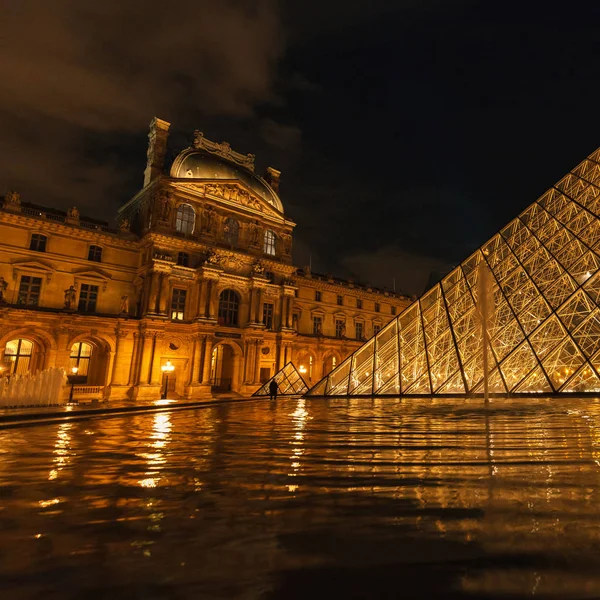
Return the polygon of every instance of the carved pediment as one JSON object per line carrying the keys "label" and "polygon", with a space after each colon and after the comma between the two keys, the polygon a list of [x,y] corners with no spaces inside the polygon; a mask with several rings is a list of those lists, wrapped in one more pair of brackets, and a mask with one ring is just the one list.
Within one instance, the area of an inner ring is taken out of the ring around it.
{"label": "carved pediment", "polygon": [[40,277],[45,276],[47,281],[49,283],[56,268],[49,262],[38,260],[28,260],[26,259],[13,262],[13,280],[17,280],[19,274],[29,274]]}
{"label": "carved pediment", "polygon": [[91,283],[94,285],[102,286],[103,291],[105,291],[108,283],[112,278],[110,274],[100,269],[88,268],[84,268],[73,272],[75,283],[78,288],[81,283]]}

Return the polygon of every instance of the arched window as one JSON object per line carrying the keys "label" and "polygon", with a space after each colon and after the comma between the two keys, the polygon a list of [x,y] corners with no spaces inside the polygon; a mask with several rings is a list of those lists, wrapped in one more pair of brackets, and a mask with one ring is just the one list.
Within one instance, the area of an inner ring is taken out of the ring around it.
{"label": "arched window", "polygon": [[228,218],[225,223],[224,228],[224,237],[226,242],[233,246],[237,246],[239,235],[239,225],[238,221],[233,218]]}
{"label": "arched window", "polygon": [[230,289],[226,289],[221,293],[219,298],[218,321],[219,325],[238,326],[239,297],[238,294],[234,291]]}
{"label": "arched window", "polygon": [[270,230],[266,230],[264,234],[263,252],[268,255],[275,256],[276,252],[275,247],[276,237],[274,232]]}
{"label": "arched window", "polygon": [[72,368],[78,368],[77,375],[80,376],[88,376],[91,357],[92,355],[92,347],[90,344],[83,342],[77,342],[71,347],[69,369],[69,373],[72,373]]}
{"label": "arched window", "polygon": [[196,215],[194,210],[190,204],[182,204],[177,208],[176,219],[176,230],[185,234],[190,234],[194,232]]}
{"label": "arched window", "polygon": [[15,339],[7,342],[4,352],[4,363],[7,363],[9,375],[27,373],[30,369],[33,352],[33,342],[25,339]]}

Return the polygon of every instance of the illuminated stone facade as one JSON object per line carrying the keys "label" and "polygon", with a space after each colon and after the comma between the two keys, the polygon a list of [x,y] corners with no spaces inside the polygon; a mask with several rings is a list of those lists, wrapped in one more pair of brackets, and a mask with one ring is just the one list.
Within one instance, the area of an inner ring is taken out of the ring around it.
{"label": "illuminated stone facade", "polygon": [[166,175],[165,162],[169,124],[156,118],[151,125],[144,187],[117,212],[118,230],[81,216],[75,207],[66,213],[23,203],[17,192],[6,193],[0,212],[0,356],[3,375],[50,367],[78,368],[75,394],[81,398],[158,398],[163,382],[162,368],[168,360],[175,368],[168,380],[170,397],[209,397],[218,391],[251,394],[289,361],[294,361],[309,384],[317,381],[410,303],[405,297],[301,270],[292,265],[291,251],[294,222],[286,217],[278,193],[280,172],[270,167],[263,178],[254,174],[254,156],[237,154],[226,143],[216,144],[195,131],[193,145],[179,154]]}
{"label": "illuminated stone facade", "polygon": [[600,149],[593,153],[389,324],[311,390],[314,395],[420,395],[483,394],[487,382],[490,392],[503,395],[516,394],[600,393]]}

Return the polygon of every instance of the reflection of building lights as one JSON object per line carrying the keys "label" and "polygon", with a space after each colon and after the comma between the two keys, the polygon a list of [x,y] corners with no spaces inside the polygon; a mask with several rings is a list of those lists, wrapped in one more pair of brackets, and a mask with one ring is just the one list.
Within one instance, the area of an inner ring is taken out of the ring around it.
{"label": "reflection of building lights", "polygon": [[299,368],[299,372],[303,374],[304,374],[308,371],[307,370],[305,365],[300,365]]}

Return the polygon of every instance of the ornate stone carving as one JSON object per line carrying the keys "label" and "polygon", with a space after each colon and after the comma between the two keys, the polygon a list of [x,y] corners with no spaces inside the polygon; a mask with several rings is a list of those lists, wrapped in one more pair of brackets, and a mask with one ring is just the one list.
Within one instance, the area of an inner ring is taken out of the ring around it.
{"label": "ornate stone carving", "polygon": [[118,226],[120,231],[123,232],[128,232],[130,229],[130,221],[128,218],[124,218],[119,222]]}
{"label": "ornate stone carving", "polygon": [[214,228],[215,222],[215,212],[212,206],[206,205],[203,210],[202,218],[203,222],[203,229],[208,233],[212,233]]}
{"label": "ornate stone carving", "polygon": [[261,228],[258,221],[254,220],[254,221],[250,222],[248,226],[249,238],[249,245],[253,247],[258,247],[260,244],[260,238]]}
{"label": "ornate stone carving", "polygon": [[128,314],[129,312],[129,296],[127,295],[122,295],[120,301],[120,314]]}
{"label": "ornate stone carving", "polygon": [[265,268],[264,267],[260,261],[255,261],[252,266],[252,274],[255,275],[260,275],[264,276],[265,272]]}
{"label": "ornate stone carving", "polygon": [[77,208],[73,207],[67,210],[67,217],[70,219],[77,220],[80,218],[80,214]]}
{"label": "ornate stone carving", "polygon": [[280,237],[281,237],[283,252],[286,256],[291,254],[292,242],[292,237],[290,234],[286,233],[282,233]]}
{"label": "ornate stone carving", "polygon": [[10,205],[17,206],[21,205],[21,200],[20,195],[18,192],[14,191],[9,191],[5,193],[4,201],[5,199],[5,204]]}
{"label": "ornate stone carving", "polygon": [[225,142],[217,143],[209,140],[205,138],[203,132],[196,130],[194,132],[193,149],[202,149],[212,154],[217,155],[242,166],[254,172],[254,166],[255,156],[251,154],[244,155],[232,150],[229,143]]}
{"label": "ornate stone carving", "polygon": [[169,222],[170,220],[172,209],[172,198],[170,193],[166,190],[162,189],[157,191],[156,198],[156,213],[159,221],[165,222]]}

